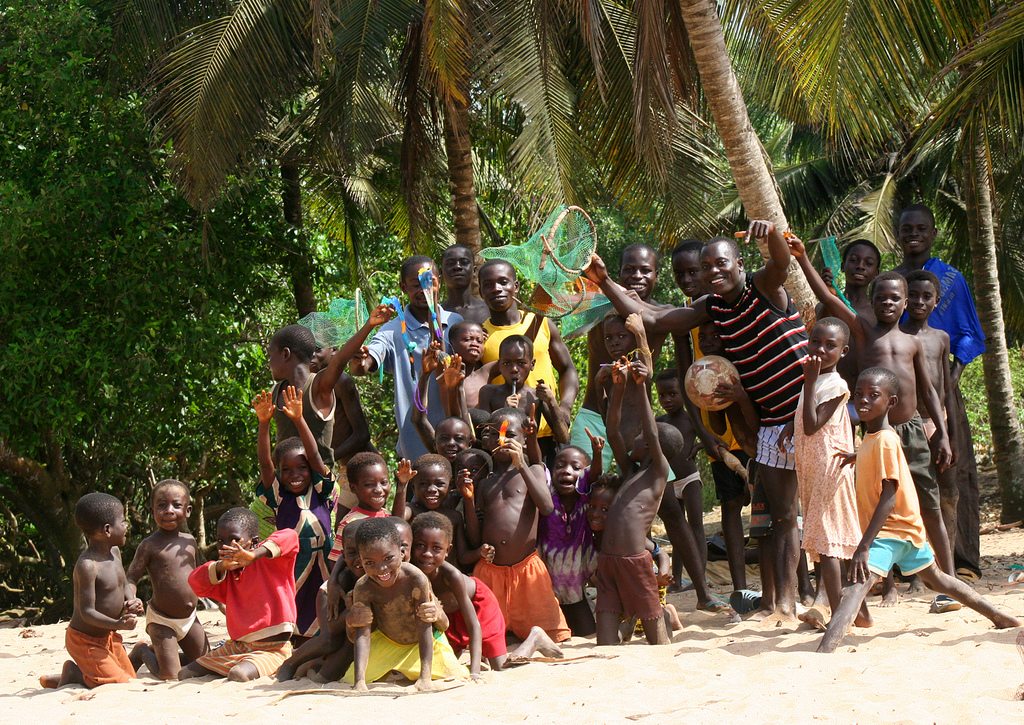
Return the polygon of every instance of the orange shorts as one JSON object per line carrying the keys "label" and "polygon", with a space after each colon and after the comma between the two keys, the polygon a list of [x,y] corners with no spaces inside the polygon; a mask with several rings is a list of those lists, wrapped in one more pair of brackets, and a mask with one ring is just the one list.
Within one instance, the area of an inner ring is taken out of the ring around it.
{"label": "orange shorts", "polygon": [[544,630],[554,642],[566,641],[572,635],[554,593],[549,572],[537,553],[533,552],[524,560],[512,566],[500,566],[479,560],[472,574],[485,583],[493,592],[506,622],[506,627],[520,639],[526,639],[532,627],[537,626]]}
{"label": "orange shorts", "polygon": [[121,635],[112,631],[104,637],[93,637],[70,627],[66,630],[65,643],[67,651],[82,672],[85,685],[90,688],[103,684],[128,682],[136,677],[136,673],[128,658]]}

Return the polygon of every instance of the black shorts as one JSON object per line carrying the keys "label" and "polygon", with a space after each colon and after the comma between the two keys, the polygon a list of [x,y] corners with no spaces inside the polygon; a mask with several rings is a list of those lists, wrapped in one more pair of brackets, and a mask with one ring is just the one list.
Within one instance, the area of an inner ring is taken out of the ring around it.
{"label": "black shorts", "polygon": [[[744,495],[746,486],[744,479],[731,469],[723,461],[711,460],[711,467],[717,498],[722,502]],[[745,467],[750,459],[748,455],[741,450],[730,451]]]}

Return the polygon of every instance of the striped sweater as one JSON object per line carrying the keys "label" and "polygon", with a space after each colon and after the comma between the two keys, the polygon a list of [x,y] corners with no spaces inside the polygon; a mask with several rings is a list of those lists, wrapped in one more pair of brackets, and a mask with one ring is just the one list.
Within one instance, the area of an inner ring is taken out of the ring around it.
{"label": "striped sweater", "polygon": [[732,307],[721,297],[713,295],[708,298],[706,310],[718,329],[728,357],[738,369],[743,385],[751,399],[760,407],[762,425],[781,425],[793,420],[803,382],[802,364],[807,356],[808,335],[796,307],[787,294],[787,308],[781,311],[757,289],[753,282],[753,275],[748,274],[740,297]]}

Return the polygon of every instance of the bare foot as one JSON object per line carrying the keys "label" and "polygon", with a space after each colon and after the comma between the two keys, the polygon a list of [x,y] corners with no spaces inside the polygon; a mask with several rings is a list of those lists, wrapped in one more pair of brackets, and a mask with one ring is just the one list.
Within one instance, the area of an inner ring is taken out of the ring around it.
{"label": "bare foot", "polygon": [[827,628],[828,610],[824,609],[820,609],[816,606],[811,606],[804,613],[797,615],[800,621],[811,625],[817,629],[823,631]]}
{"label": "bare foot", "polygon": [[894,583],[890,586],[887,580],[883,582],[882,599],[878,606],[884,608],[888,608],[895,607],[898,603],[900,599],[897,589]]}
{"label": "bare foot", "polygon": [[43,688],[50,689],[57,688],[60,683],[60,675],[42,675],[39,679],[40,684]]}
{"label": "bare foot", "polygon": [[854,626],[862,628],[869,628],[874,626],[873,618],[869,614],[865,616],[865,615],[858,613],[854,620],[853,625]]}
{"label": "bare foot", "polygon": [[766,609],[762,608],[754,612],[748,619],[748,621],[759,622],[773,615],[774,613],[774,609]]}
{"label": "bare foot", "polygon": [[805,607],[812,607],[816,604],[817,600],[815,595],[809,593],[801,596],[801,604]]}
{"label": "bare foot", "polygon": [[417,680],[414,686],[417,691],[424,692],[431,691],[435,689],[433,683],[429,677],[425,678],[421,678]]}
{"label": "bare foot", "polygon": [[683,626],[678,615],[676,608],[671,604],[666,604],[665,609],[668,616],[668,620],[672,631],[679,631],[683,629]]}
{"label": "bare foot", "polygon": [[992,620],[995,626],[1000,629],[1019,627],[1023,624],[1020,620],[1012,616],[999,613]]}
{"label": "bare foot", "polygon": [[363,680],[354,684],[353,687],[356,691],[363,692],[368,692],[368,688],[366,683]]}
{"label": "bare foot", "polygon": [[926,591],[922,582],[918,576],[914,576],[911,578],[910,585],[906,593],[908,595],[918,595],[923,593]]}
{"label": "bare foot", "polygon": [[760,620],[760,628],[764,629],[783,626],[785,624],[793,624],[799,621],[795,615],[791,615],[778,610]]}
{"label": "bare foot", "polygon": [[540,627],[534,626],[531,630],[527,637],[516,649],[509,653],[512,657],[530,658],[537,650],[543,655],[547,657],[560,659],[564,656],[561,649]]}

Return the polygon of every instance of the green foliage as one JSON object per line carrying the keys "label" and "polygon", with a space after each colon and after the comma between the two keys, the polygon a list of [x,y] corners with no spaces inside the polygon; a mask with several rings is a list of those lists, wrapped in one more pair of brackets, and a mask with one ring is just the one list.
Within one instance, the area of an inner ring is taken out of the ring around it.
{"label": "green foliage", "polygon": [[[989,424],[988,406],[984,381],[984,371],[980,358],[966,367],[960,379],[960,385],[972,431],[972,436],[976,451],[980,450],[979,459],[991,457],[993,441]],[[1014,391],[1024,391],[1024,348],[1011,348],[1008,350],[1011,375]],[[1017,413],[1020,423],[1024,428],[1024,408],[1021,404],[1020,393],[1017,392]]]}

